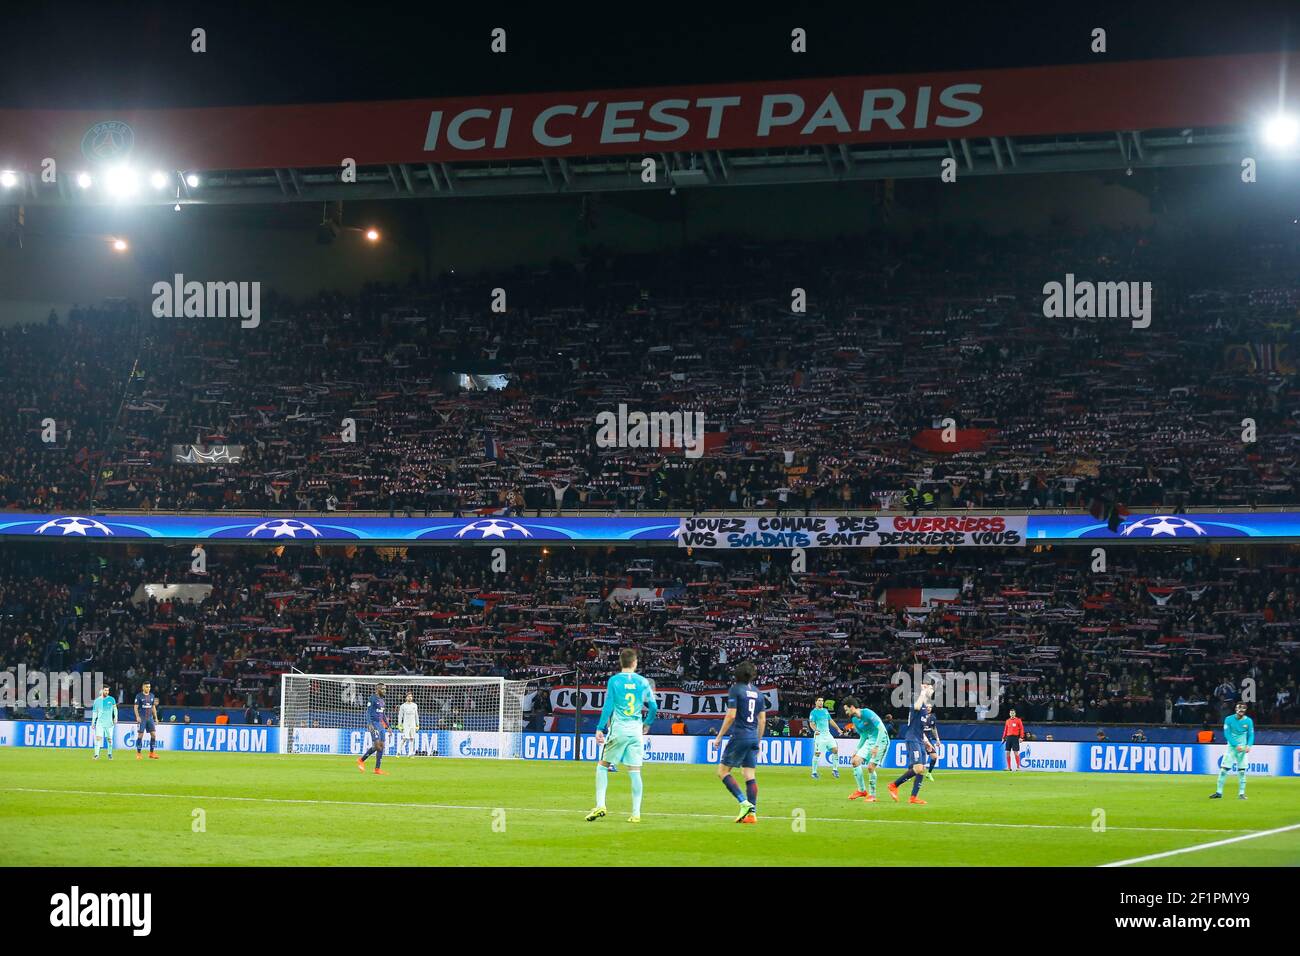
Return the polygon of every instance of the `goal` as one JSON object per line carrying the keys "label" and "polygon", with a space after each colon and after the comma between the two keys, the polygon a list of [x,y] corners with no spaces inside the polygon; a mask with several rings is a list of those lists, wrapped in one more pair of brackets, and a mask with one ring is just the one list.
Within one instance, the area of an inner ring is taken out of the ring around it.
{"label": "goal", "polygon": [[523,699],[528,684],[497,677],[442,677],[407,675],[359,675],[286,673],[281,675],[280,730],[279,752],[362,754],[369,743],[366,721],[367,702],[379,684],[385,684],[385,714],[390,725],[385,748],[392,754],[399,732],[399,710],[410,693],[418,709],[417,753],[441,756],[505,758],[520,757],[523,731]]}

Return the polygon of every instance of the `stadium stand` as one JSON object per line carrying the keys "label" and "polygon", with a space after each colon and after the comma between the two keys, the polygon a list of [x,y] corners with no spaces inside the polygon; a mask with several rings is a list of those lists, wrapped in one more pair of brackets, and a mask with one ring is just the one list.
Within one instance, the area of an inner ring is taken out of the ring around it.
{"label": "stadium stand", "polygon": [[[511,310],[496,316],[482,306],[500,275],[368,288],[357,298],[328,293],[300,303],[265,296],[266,319],[253,331],[232,320],[159,320],[126,303],[76,309],[43,325],[0,328],[0,401],[19,412],[0,425],[0,507],[24,510],[368,510],[391,513],[577,509],[780,510],[900,508],[908,488],[937,508],[1254,507],[1296,503],[1294,283],[1299,251],[1289,237],[1256,234],[1229,249],[1128,231],[1062,239],[939,234],[774,246],[719,240],[672,257],[593,254],[582,264],[511,276]],[[1082,266],[1097,280],[1151,275],[1163,315],[1136,346],[1127,322],[1044,319],[1042,285]],[[648,410],[679,409],[704,412],[709,452],[697,461],[657,450],[596,447],[594,416],[621,403]],[[176,463],[172,445],[243,446],[242,461],[217,466]],[[819,294],[805,316],[789,313],[788,289],[809,274],[819,276]],[[506,376],[507,388],[465,390],[456,383],[469,376]],[[959,428],[955,443],[938,443],[935,428],[949,416]],[[1257,421],[1259,440],[1248,449],[1240,441],[1243,416]],[[60,423],[58,442],[38,441],[46,417]],[[356,443],[338,439],[343,418],[357,421]]]}
{"label": "stadium stand", "polygon": [[[950,671],[999,671],[1005,702],[1031,721],[1215,723],[1248,677],[1267,690],[1254,707],[1260,724],[1298,723],[1300,667],[1295,549],[1208,552],[1172,548],[1126,549],[1106,574],[1092,574],[1084,551],[957,553],[941,555],[823,551],[805,575],[763,552],[728,553],[702,561],[675,550],[637,559],[615,549],[516,549],[509,574],[492,575],[482,554],[462,549],[229,549],[214,554],[204,583],[213,589],[197,603],[148,597],[141,582],[180,583],[164,550],[38,544],[0,552],[0,653],[7,662],[47,670],[99,670],[113,686],[133,686],[148,675],[169,708],[225,708],[237,721],[248,707],[260,718],[277,705],[280,671],[488,674],[547,682],[580,666],[589,675],[608,673],[621,645],[641,648],[643,672],[660,685],[695,690],[725,684],[729,663],[748,656],[759,662],[760,680],[779,687],[786,716],[804,713],[817,695],[888,700],[891,674],[920,665]],[[973,719],[973,707],[953,707],[949,720]]]}

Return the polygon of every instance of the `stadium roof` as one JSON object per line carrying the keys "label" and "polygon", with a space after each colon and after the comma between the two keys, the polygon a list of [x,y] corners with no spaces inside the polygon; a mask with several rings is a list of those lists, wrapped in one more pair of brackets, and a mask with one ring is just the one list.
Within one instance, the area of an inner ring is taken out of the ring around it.
{"label": "stadium roof", "polygon": [[[955,160],[957,176],[1113,170],[1196,165],[1236,165],[1255,150],[1260,128],[1293,94],[1282,54],[1245,54],[1168,60],[633,89],[353,103],[153,110],[0,110],[0,168],[16,171],[13,200],[29,204],[79,204],[121,201],[103,188],[107,178],[129,172],[135,204],[280,202],[507,196],[840,181],[938,176],[943,159]],[[643,177],[647,158],[655,163],[654,181]],[[355,163],[355,181],[344,181],[348,159]]]}

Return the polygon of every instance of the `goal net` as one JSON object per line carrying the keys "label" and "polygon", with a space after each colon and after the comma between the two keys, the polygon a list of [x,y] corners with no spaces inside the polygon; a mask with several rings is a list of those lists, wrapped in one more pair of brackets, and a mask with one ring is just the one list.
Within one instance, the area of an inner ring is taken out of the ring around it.
{"label": "goal net", "polygon": [[442,677],[403,675],[330,675],[290,673],[281,676],[280,752],[362,754],[369,745],[367,705],[379,684],[385,685],[384,713],[389,725],[384,749],[392,755],[403,732],[402,707],[409,694],[417,710],[413,752],[423,755],[505,758],[520,756],[523,726],[522,705],[527,683],[487,677]]}

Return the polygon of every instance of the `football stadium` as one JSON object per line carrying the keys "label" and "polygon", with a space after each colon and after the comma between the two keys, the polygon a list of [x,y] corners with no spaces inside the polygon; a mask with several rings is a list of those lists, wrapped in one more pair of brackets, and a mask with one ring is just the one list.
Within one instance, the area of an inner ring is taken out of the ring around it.
{"label": "football stadium", "polygon": [[[224,894],[233,868],[290,868],[286,914],[349,885],[406,887],[405,867],[478,868],[572,869],[561,897],[600,898],[603,874],[773,894],[814,869],[864,868],[883,899],[939,907],[988,903],[1020,926],[1053,926],[1066,885],[1101,927],[1243,928],[1267,923],[1267,870],[1300,865],[1300,87],[1290,50],[1291,12],[1261,9],[1252,27],[1195,11],[1180,24],[1082,11],[988,22],[956,13],[928,32],[916,13],[755,13],[729,32],[678,9],[662,25],[452,13],[429,40],[399,26],[229,8],[192,11],[145,6],[139,20],[37,14],[0,87],[0,846],[43,925],[152,933],[136,904],[156,898],[152,919],[178,918],[180,886]],[[361,906],[401,921],[402,889]],[[438,56],[405,64],[426,41]]]}

